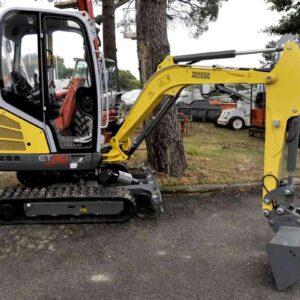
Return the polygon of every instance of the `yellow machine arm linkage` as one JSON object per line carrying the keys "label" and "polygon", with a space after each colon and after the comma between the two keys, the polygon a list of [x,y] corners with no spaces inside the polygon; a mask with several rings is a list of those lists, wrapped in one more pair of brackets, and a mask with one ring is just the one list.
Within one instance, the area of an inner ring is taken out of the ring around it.
{"label": "yellow machine arm linkage", "polygon": [[[217,68],[219,67],[207,68],[175,64],[172,56],[168,56],[164,60],[158,67],[157,71],[149,80],[143,89],[139,97],[129,113],[125,121],[117,133],[111,140],[111,148],[110,152],[104,155],[106,161],[112,162],[123,161],[127,159],[126,151],[130,148],[130,137],[135,130],[148,118],[156,107],[166,95],[175,97],[185,86],[196,84],[225,84],[266,84],[266,120],[264,182],[266,188],[269,192],[278,186],[274,176],[279,180],[280,169],[285,140],[287,122],[289,118],[300,115],[300,53],[299,46],[295,43],[287,43],[284,48],[282,55],[275,68],[270,72],[250,70],[231,69]],[[263,203],[263,210],[273,210],[272,204]]]}

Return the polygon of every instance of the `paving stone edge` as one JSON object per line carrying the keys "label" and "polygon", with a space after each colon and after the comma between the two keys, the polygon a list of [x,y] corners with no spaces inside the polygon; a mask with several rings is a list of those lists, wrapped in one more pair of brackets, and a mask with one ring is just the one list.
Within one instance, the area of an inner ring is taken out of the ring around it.
{"label": "paving stone edge", "polygon": [[[263,183],[259,182],[252,182],[250,183],[245,183],[223,184],[208,184],[190,185],[186,185],[168,186],[160,185],[160,189],[162,193],[170,194],[177,193],[203,193],[210,192],[227,191],[231,191],[250,190],[256,188],[261,188]],[[300,177],[298,178],[294,178],[294,184],[296,185],[300,185]]]}

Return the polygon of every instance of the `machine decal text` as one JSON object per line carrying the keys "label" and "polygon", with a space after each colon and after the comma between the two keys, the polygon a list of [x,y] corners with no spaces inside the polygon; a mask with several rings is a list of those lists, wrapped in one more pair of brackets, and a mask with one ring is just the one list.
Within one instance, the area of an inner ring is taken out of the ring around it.
{"label": "machine decal text", "polygon": [[203,72],[194,71],[192,72],[192,76],[193,78],[202,79],[210,79],[210,73],[208,72]]}

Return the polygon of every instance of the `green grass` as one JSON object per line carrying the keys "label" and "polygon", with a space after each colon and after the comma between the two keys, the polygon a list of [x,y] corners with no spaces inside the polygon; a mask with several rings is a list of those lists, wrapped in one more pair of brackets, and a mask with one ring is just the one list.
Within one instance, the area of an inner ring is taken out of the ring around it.
{"label": "green grass", "polygon": [[[263,152],[264,144],[263,140],[248,136],[248,130],[237,131],[216,127],[212,124],[208,123],[193,123],[189,129],[188,135],[184,137],[184,144],[188,166],[182,177],[172,177],[156,172],[156,177],[161,185],[180,185],[203,184],[226,183],[259,182],[263,175]],[[129,162],[129,167],[134,167],[141,164],[147,157],[145,142],[139,148],[145,150],[138,150]],[[0,172],[1,179],[0,182],[0,187],[15,185],[17,181],[13,172]],[[300,168],[298,168],[296,175],[300,175]]]}
{"label": "green grass", "polygon": [[[263,152],[264,144],[263,140],[248,136],[248,130],[237,131],[216,127],[212,124],[208,123],[193,123],[187,134],[184,138],[184,145],[188,166],[182,177],[178,178],[165,175],[166,174],[156,174],[160,184],[167,185],[177,185],[224,183],[257,182],[263,177]],[[146,151],[138,151],[133,158],[129,165],[133,166],[146,159]],[[141,146],[145,149],[145,144]]]}

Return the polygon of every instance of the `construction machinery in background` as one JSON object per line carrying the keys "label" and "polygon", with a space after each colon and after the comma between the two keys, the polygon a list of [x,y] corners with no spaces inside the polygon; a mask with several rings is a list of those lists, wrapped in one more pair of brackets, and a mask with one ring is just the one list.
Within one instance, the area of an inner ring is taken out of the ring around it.
{"label": "construction machinery in background", "polygon": [[[142,142],[175,102],[178,94],[188,85],[229,83],[234,84],[266,84],[266,127],[262,211],[269,224],[276,234],[267,247],[268,255],[278,289],[283,289],[300,280],[300,209],[294,205],[295,191],[293,181],[296,165],[300,123],[300,50],[298,44],[291,42],[281,48],[238,52],[234,50],[167,57],[160,63],[155,74],[150,78],[124,121],[107,142],[103,134],[109,125],[108,118],[104,123],[106,80],[102,80],[104,60],[99,59],[95,24],[86,11],[72,12],[56,10],[9,8],[0,15],[0,38],[2,43],[0,59],[0,171],[16,171],[22,186],[0,190],[0,224],[116,222],[126,221],[138,211],[152,210],[157,213],[162,213],[162,198],[154,177],[148,167],[129,171],[126,164]],[[88,131],[82,134],[72,116],[62,128],[55,98],[55,85],[51,82],[55,67],[53,60],[54,55],[63,56],[67,59],[82,58],[87,62],[89,83],[86,79],[73,80],[69,88],[75,107],[73,114],[80,111],[82,124]],[[281,58],[272,71],[218,67],[201,67],[192,65],[201,60],[230,58],[241,55],[282,50]],[[285,149],[287,143],[287,179],[281,177],[282,159]],[[140,134],[132,138],[134,131],[150,116],[149,121]],[[153,115],[154,110],[166,96],[170,96],[161,108]]]}
{"label": "construction machinery in background", "polygon": [[200,122],[216,122],[221,113],[221,106],[211,105],[210,100],[211,91],[212,85],[194,85],[186,88],[182,90],[176,101],[177,112],[181,115],[181,119],[185,115],[188,119],[193,121]]}
{"label": "construction machinery in background", "polygon": [[[119,127],[124,120],[127,112],[126,103],[121,99],[122,93],[118,86],[118,72],[117,67],[114,61],[110,59],[104,58],[99,49],[100,49],[101,42],[98,34],[100,30],[97,26],[101,26],[103,19],[101,15],[100,15],[95,18],[93,4],[92,0],[57,0],[53,3],[55,7],[61,9],[73,9],[87,13],[96,31],[96,36],[94,40],[95,48],[99,60],[103,60],[100,63],[102,67],[101,74],[102,85],[104,90],[103,97],[106,100],[101,104],[103,105],[102,112],[102,119],[103,125],[108,124],[104,132],[105,141],[108,141],[112,135]],[[57,100],[65,100],[60,110],[61,118],[71,120],[75,116],[76,122],[84,126],[78,126],[78,130],[85,132],[88,132],[88,128],[79,111],[75,111],[75,103],[73,95],[72,83],[81,81],[86,87],[90,82],[88,66],[85,57],[78,58],[73,57],[75,64],[72,77],[67,87],[63,90],[55,90]],[[58,72],[57,57],[55,57],[55,69],[53,75],[53,80]],[[67,57],[70,54],[66,53]]]}
{"label": "construction machinery in background", "polygon": [[[263,90],[263,85],[249,85],[215,84],[213,85],[206,85],[210,90],[206,93],[201,92],[202,86],[192,86],[183,90],[178,98],[177,102],[178,111],[190,117],[193,121],[212,122],[219,126],[226,127],[235,130],[240,130],[249,126],[249,134],[253,136],[258,136],[262,131],[264,134],[264,114],[265,94]],[[194,90],[198,91],[196,94]]]}
{"label": "construction machinery in background", "polygon": [[249,127],[251,123],[250,121],[252,102],[253,89],[249,87],[245,88],[246,94],[242,93],[242,91],[237,91],[231,88],[223,86],[223,91],[228,93],[230,92],[235,99],[236,103],[236,107],[223,110],[220,116],[217,121],[217,124],[221,126],[225,126],[232,129],[236,130],[240,130],[246,127]]}
{"label": "construction machinery in background", "polygon": [[123,11],[123,16],[122,20],[118,23],[117,22],[117,27],[122,29],[121,33],[123,34],[123,38],[126,39],[130,39],[135,40],[137,39],[136,22],[136,16],[135,3],[132,1],[130,1],[128,7],[124,8]]}
{"label": "construction machinery in background", "polygon": [[209,101],[210,105],[215,106],[219,106],[222,112],[223,111],[227,109],[236,108],[237,106],[236,102],[232,100],[232,98],[228,95],[224,94],[226,95],[222,95],[214,96],[210,97]]}
{"label": "construction machinery in background", "polygon": [[[249,113],[250,105],[250,98],[241,91],[237,91],[236,89],[247,89],[242,85],[216,84],[204,84],[203,86],[195,85],[183,90],[176,101],[177,107],[179,112],[184,114],[194,121],[211,122],[215,123],[216,125],[225,126],[235,129],[242,129],[244,125],[249,126]],[[237,119],[241,120],[241,124],[239,124]]]}
{"label": "construction machinery in background", "polygon": [[[102,122],[105,124],[108,120],[108,125],[103,133],[107,142],[108,142],[112,134],[112,133],[116,131],[125,119],[127,112],[127,105],[121,97],[123,96],[123,92],[118,91],[117,68],[113,60],[104,58],[100,58],[103,62],[104,68],[102,68],[102,84],[105,89],[103,94],[103,98],[108,99],[103,103]],[[76,110],[75,99],[71,88],[73,82],[80,81],[84,86],[88,86],[90,84],[89,71],[86,60],[82,58],[74,58],[75,64],[72,76],[67,86],[62,89],[55,89],[55,97],[57,104],[58,113],[60,114],[60,129],[66,127],[74,117],[74,122],[78,123],[76,127],[78,131],[77,134],[84,135],[84,131],[88,136],[88,128],[82,120],[84,119],[79,111]],[[57,70],[57,64],[56,66],[56,72]]]}
{"label": "construction machinery in background", "polygon": [[257,92],[255,97],[255,101],[251,101],[251,105],[250,109],[251,113],[250,116],[250,120],[249,135],[252,136],[260,138],[264,138],[265,130],[265,114],[266,96],[265,89],[263,85],[259,86],[258,87],[258,92]]}

